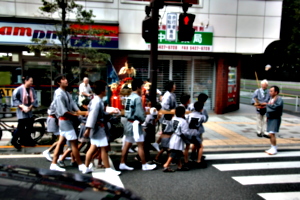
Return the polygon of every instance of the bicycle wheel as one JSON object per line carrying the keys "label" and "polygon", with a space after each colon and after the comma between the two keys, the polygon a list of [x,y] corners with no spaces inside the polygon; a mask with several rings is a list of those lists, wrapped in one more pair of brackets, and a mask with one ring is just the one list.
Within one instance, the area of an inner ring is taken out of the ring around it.
{"label": "bicycle wheel", "polygon": [[45,133],[45,121],[46,123],[45,119],[38,119],[34,121],[33,125],[32,134],[31,132],[31,137],[36,143],[40,143],[39,142]]}

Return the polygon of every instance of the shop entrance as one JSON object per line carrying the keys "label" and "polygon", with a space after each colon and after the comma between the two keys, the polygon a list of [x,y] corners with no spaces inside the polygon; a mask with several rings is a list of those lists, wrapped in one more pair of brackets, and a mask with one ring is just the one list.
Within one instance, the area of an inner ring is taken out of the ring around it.
{"label": "shop entrance", "polygon": [[[212,110],[214,108],[215,86],[215,65],[213,57],[205,56],[198,57],[184,56],[159,56],[157,70],[158,68],[157,79],[157,87],[161,92],[165,92],[164,88],[165,82],[169,80],[173,80],[176,84],[176,89],[175,93],[177,98],[177,102],[180,103],[180,97],[182,93],[186,93],[191,95],[191,101],[194,102],[196,101],[199,94],[204,93],[208,95],[209,97],[205,105],[206,109]],[[133,55],[129,55],[130,59],[134,63],[133,65],[136,69],[137,73],[137,77],[141,78],[145,80],[150,77],[150,74],[145,72],[147,68],[149,73],[150,71],[149,57],[140,58],[141,56],[136,57]]]}

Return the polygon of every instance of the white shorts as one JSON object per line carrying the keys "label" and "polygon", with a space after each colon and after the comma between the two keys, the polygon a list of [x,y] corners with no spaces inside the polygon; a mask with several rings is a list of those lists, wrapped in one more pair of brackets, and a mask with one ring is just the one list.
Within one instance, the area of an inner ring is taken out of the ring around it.
{"label": "white shorts", "polygon": [[138,135],[140,136],[138,140],[136,141],[133,136],[130,136],[126,135],[125,137],[125,141],[131,143],[140,142],[144,142],[144,134],[140,134],[142,135]]}
{"label": "white shorts", "polygon": [[95,145],[97,147],[103,147],[108,146],[108,140],[106,136],[103,137],[101,134],[95,134],[97,135],[93,135],[90,137],[90,141],[91,145]]}
{"label": "white shorts", "polygon": [[60,135],[66,138],[67,141],[72,140],[77,140],[77,136],[74,129],[73,130],[65,131],[60,131]]}

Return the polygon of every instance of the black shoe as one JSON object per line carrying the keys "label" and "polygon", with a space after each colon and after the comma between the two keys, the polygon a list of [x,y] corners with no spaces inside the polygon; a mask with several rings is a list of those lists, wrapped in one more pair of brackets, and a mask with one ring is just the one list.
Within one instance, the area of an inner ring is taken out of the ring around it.
{"label": "black shoe", "polygon": [[180,168],[177,168],[176,171],[189,171],[191,169],[187,167],[182,166],[184,167]]}
{"label": "black shoe", "polygon": [[19,152],[22,148],[21,145],[18,143],[14,141],[11,141],[11,143]]}
{"label": "black shoe", "polygon": [[207,168],[207,163],[203,161],[199,163],[196,162],[196,167],[201,168]]}
{"label": "black shoe", "polygon": [[65,166],[64,161],[62,161],[58,160],[57,163],[58,166],[64,168],[66,167],[66,164]]}
{"label": "black shoe", "polygon": [[262,137],[262,133],[257,133],[258,138],[259,137]]}
{"label": "black shoe", "polygon": [[173,169],[169,168],[165,168],[164,167],[163,172],[175,172]]}
{"label": "black shoe", "polygon": [[158,160],[155,159],[154,158],[152,162],[158,165],[162,165],[161,164]]}
{"label": "black shoe", "polygon": [[78,166],[77,162],[72,162],[71,160],[70,165],[72,167],[77,167]]}
{"label": "black shoe", "polygon": [[263,134],[263,138],[264,137],[269,139],[271,137],[269,135]]}

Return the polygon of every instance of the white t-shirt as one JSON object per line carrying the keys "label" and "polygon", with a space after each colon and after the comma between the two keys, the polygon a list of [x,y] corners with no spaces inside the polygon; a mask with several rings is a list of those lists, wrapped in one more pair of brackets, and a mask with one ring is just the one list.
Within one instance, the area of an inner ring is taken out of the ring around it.
{"label": "white t-shirt", "polygon": [[82,104],[82,100],[86,99],[84,98],[86,97],[82,94],[83,92],[87,94],[91,94],[92,92],[92,90],[89,84],[85,85],[85,83],[81,83],[79,86],[79,94],[78,103],[80,107]]}

